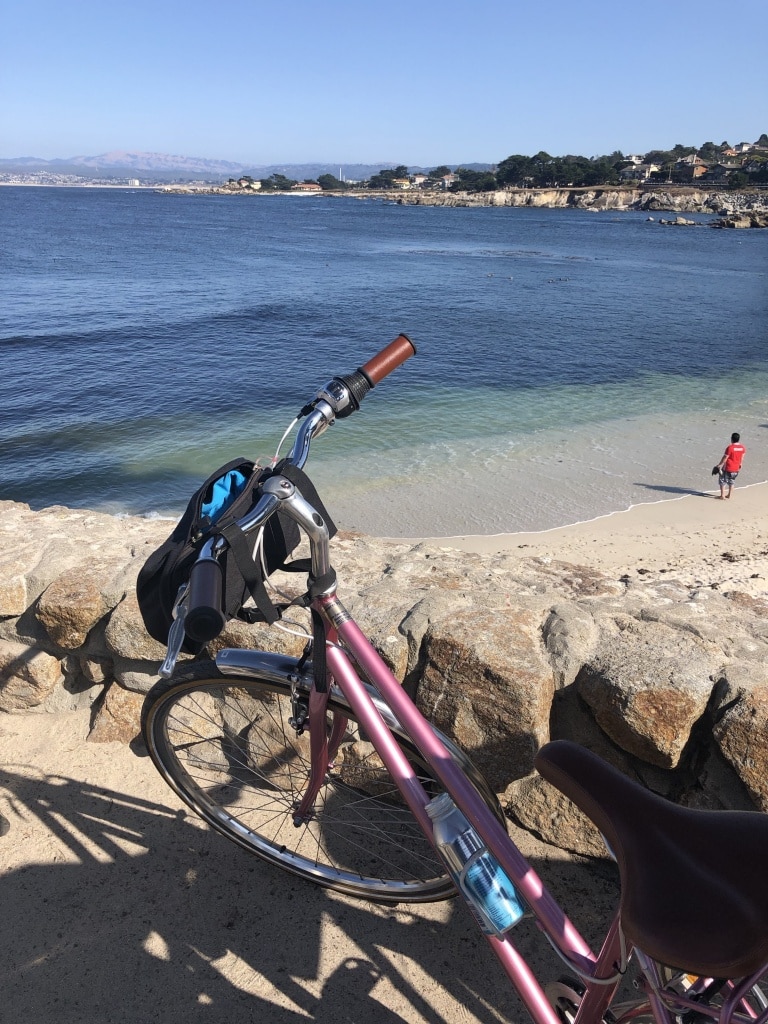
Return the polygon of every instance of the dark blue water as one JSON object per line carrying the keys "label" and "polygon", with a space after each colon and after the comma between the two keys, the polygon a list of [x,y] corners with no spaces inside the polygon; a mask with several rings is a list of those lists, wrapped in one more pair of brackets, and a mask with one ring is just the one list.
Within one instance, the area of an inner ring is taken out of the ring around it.
{"label": "dark blue water", "polygon": [[[475,472],[492,473],[501,491],[513,498],[526,453],[557,452],[557,438],[578,450],[629,428],[632,446],[642,450],[644,430],[679,415],[721,417],[716,444],[736,416],[761,422],[768,378],[768,246],[763,232],[663,227],[638,215],[556,210],[428,208],[335,198],[178,196],[140,190],[0,188],[0,496],[29,502],[143,512],[177,512],[201,477],[233,455],[271,454],[292,416],[330,374],[352,370],[402,330],[414,337],[420,355],[375,391],[360,417],[336,427],[316,448],[319,477],[338,495],[349,523],[377,532],[457,532],[549,526],[600,511],[571,492],[563,502],[556,482],[522,471],[553,513],[481,509],[474,497],[424,531],[425,496],[444,509],[440,486],[471,488]],[[635,501],[611,481],[604,495],[611,509]]]}

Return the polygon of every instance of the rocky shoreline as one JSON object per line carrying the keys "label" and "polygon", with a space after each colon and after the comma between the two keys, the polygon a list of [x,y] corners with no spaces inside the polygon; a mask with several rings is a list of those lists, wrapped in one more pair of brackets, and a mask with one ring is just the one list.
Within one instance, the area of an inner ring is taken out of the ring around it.
{"label": "rocky shoreline", "polygon": [[[334,560],[344,585],[340,594],[399,679],[411,688],[424,714],[470,752],[514,821],[550,843],[578,853],[601,856],[603,845],[592,825],[532,770],[535,750],[550,738],[567,738],[582,743],[652,789],[690,806],[768,810],[768,677],[768,601],[736,585],[714,589],[701,581],[640,571],[631,577],[544,557],[525,557],[519,552],[469,553],[442,546],[341,534],[334,543]],[[144,631],[134,592],[139,567],[170,530],[167,522],[54,507],[35,512],[25,504],[3,501],[0,528],[6,537],[0,567],[0,712],[21,713],[90,709],[90,741],[131,743],[137,737],[140,709],[166,651]],[[255,646],[299,656],[304,640],[274,628],[233,621],[211,648]],[[297,587],[296,578],[278,582],[283,590]]]}
{"label": "rocky shoreline", "polygon": [[[768,190],[713,190],[690,187],[656,188],[622,188],[606,186],[593,188],[531,189],[509,189],[475,193],[430,191],[414,189],[381,191],[355,190],[321,193],[326,197],[385,202],[409,206],[439,206],[456,208],[487,207],[566,209],[580,209],[598,212],[616,212],[637,211],[650,213],[663,212],[707,214],[719,218],[712,226],[738,228],[768,227]],[[162,192],[177,194],[210,194],[267,198],[272,195],[298,194],[273,192],[264,193],[225,186],[198,188],[187,186],[167,186]]]}
{"label": "rocky shoreline", "polygon": [[[659,212],[710,214],[719,218],[714,226],[740,228],[768,226],[768,194],[754,191],[715,191],[695,189],[671,189],[667,190],[595,188],[591,189],[561,189],[539,190],[512,189],[485,193],[420,193],[413,192],[381,194],[378,198],[404,205],[427,205],[465,208],[495,206],[518,208],[579,209],[601,212],[615,212],[638,211],[651,214]],[[668,223],[692,224],[696,222],[681,221],[662,221]]]}

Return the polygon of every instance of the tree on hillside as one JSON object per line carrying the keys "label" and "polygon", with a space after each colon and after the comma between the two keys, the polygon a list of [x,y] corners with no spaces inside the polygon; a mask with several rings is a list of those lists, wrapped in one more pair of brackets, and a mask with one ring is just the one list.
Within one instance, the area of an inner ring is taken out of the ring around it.
{"label": "tree on hillside", "polygon": [[458,180],[450,186],[451,191],[473,192],[490,191],[496,190],[497,186],[496,176],[490,172],[476,171],[460,167],[455,172],[457,176]]}
{"label": "tree on hillside", "polygon": [[317,181],[325,191],[343,191],[349,187],[347,183],[340,180],[331,174],[323,174],[318,176]]}
{"label": "tree on hillside", "polygon": [[716,146],[713,142],[709,141],[703,144],[698,151],[698,155],[706,162],[714,162],[721,159],[723,149],[729,148],[726,146]]}
{"label": "tree on hillside", "polygon": [[394,180],[408,177],[408,169],[405,165],[400,165],[393,169],[382,169],[376,174],[372,175],[368,182],[368,187],[375,189],[382,189],[384,190],[392,188]]}
{"label": "tree on hillside", "polygon": [[452,173],[451,168],[445,165],[441,165],[431,170],[427,176],[431,179],[440,179]]}
{"label": "tree on hillside", "polygon": [[290,179],[283,175],[278,173],[273,173],[270,177],[262,180],[262,191],[289,191],[293,186],[297,184],[296,180]]}
{"label": "tree on hillside", "polygon": [[675,162],[676,158],[671,151],[653,150],[645,154],[643,159],[645,164],[656,164],[662,167],[669,165]]}
{"label": "tree on hillside", "polygon": [[499,163],[496,174],[499,184],[517,187],[523,187],[531,181],[533,161],[529,156],[517,154],[508,157]]}

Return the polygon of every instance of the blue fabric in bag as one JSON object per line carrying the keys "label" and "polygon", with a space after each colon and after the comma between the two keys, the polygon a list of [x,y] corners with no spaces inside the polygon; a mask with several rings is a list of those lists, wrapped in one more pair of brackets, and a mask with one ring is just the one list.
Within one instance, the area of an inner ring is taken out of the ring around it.
{"label": "blue fabric in bag", "polygon": [[209,499],[201,504],[201,514],[213,524],[243,490],[247,482],[246,476],[238,470],[234,470],[227,473],[212,484]]}

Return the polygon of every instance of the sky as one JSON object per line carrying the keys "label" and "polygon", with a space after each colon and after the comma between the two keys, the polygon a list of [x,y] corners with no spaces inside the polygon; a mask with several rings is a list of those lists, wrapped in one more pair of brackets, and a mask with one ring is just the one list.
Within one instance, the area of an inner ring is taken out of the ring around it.
{"label": "sky", "polygon": [[511,154],[627,154],[704,143],[754,141],[768,129],[768,63],[764,58],[768,13],[767,0],[743,0],[732,6],[710,0],[648,0],[631,5],[603,0],[517,2],[510,0],[411,0],[408,4],[350,0],[253,0],[237,2],[142,0],[114,4],[104,0],[3,0],[0,42],[0,157],[62,158],[128,150],[227,160],[252,166],[309,162],[403,164],[410,167],[476,162],[497,163]]}

